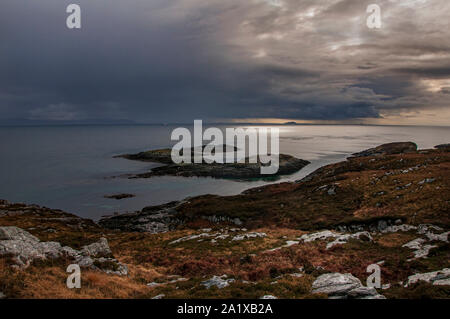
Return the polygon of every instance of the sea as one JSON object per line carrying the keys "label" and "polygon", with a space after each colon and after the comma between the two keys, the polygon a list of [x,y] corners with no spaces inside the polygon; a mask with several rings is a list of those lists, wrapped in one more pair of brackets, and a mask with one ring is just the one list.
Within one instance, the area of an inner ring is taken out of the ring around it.
{"label": "sea", "polygon": [[[0,199],[61,209],[79,216],[96,220],[105,215],[135,211],[148,206],[161,204],[203,194],[236,195],[249,188],[268,184],[299,180],[322,166],[341,161],[353,153],[388,142],[409,141],[417,143],[419,149],[431,148],[436,145],[450,142],[450,127],[400,126],[335,125],[282,125],[274,126],[280,130],[280,153],[288,154],[312,162],[307,166],[294,174],[273,179],[259,180],[234,180],[192,177],[174,177],[168,176],[145,179],[127,179],[127,174],[146,172],[161,164],[133,161],[121,158],[114,158],[115,155],[171,147],[176,143],[170,139],[172,131],[179,126],[169,125],[73,125],[69,126],[8,126],[0,127]],[[119,200],[105,198],[104,196],[129,192],[136,197]],[[241,125],[236,127],[248,128],[257,126]]]}

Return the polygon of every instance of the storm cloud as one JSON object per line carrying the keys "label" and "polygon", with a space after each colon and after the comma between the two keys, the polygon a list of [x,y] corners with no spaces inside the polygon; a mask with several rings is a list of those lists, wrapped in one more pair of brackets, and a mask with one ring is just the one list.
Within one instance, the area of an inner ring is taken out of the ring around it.
{"label": "storm cloud", "polygon": [[[450,62],[449,0],[221,0],[33,0],[2,0],[0,15],[0,119],[56,120],[65,121],[93,119],[119,120],[124,119],[140,122],[189,122],[195,119],[212,120],[257,119],[272,118],[302,120],[340,120],[388,117],[403,112],[416,112],[431,109],[438,118],[440,110],[449,110]],[[78,3],[82,10],[82,28],[78,30],[66,28],[66,7],[71,3]],[[366,7],[373,2],[381,7],[382,25],[380,29],[368,29]]]}

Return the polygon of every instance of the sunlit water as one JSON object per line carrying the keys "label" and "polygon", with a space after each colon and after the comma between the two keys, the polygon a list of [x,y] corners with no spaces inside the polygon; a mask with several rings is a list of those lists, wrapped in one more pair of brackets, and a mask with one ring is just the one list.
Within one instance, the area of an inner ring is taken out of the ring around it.
{"label": "sunlit water", "polygon": [[[213,194],[228,195],[237,194],[246,189],[274,182],[298,180],[321,166],[345,159],[349,154],[384,143],[398,141],[415,141],[420,148],[430,148],[438,144],[450,142],[450,127],[336,126],[328,126],[277,126],[280,130],[280,152],[311,161],[310,165],[290,176],[284,176],[276,181],[236,181],[207,178],[158,177],[147,179],[108,178],[117,175],[149,171],[155,164],[113,158],[114,155],[152,149],[169,147],[174,144],[170,140],[170,134],[174,127],[168,126],[84,126],[38,127],[0,127],[0,140],[2,151],[0,158],[0,198],[16,202],[32,203],[65,210],[81,216],[96,219],[103,215],[112,213],[139,210],[146,206],[159,204],[201,194]],[[133,198],[120,200],[107,199],[103,196],[118,193],[131,193],[137,196]]]}

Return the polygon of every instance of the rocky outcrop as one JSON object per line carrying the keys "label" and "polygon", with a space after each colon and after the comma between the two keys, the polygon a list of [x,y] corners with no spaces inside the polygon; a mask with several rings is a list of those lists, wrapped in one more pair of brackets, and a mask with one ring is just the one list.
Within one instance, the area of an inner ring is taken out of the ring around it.
{"label": "rocky outcrop", "polygon": [[408,277],[408,279],[405,285],[406,286],[422,281],[426,282],[431,283],[434,285],[449,285],[450,287],[450,268],[446,268],[441,270],[427,273],[417,274]]}
{"label": "rocky outcrop", "polygon": [[365,231],[352,234],[343,234],[330,231],[326,230],[320,232],[302,235],[298,240],[305,242],[310,242],[318,240],[322,240],[335,239],[332,241],[327,243],[326,249],[329,249],[337,245],[341,245],[347,243],[351,239],[355,239],[368,241],[372,241],[372,238],[369,232]]}
{"label": "rocky outcrop", "polygon": [[267,234],[265,233],[256,232],[252,232],[248,233],[234,236],[231,241],[238,241],[255,238],[263,238],[267,236]]}
{"label": "rocky outcrop", "polygon": [[359,279],[350,274],[330,273],[319,276],[312,284],[312,293],[320,293],[327,294],[329,298],[338,299],[385,299],[385,297],[379,294],[374,288],[364,287]]}
{"label": "rocky outcrop", "polygon": [[235,281],[234,279],[227,279],[227,276],[225,275],[221,275],[223,276],[213,276],[211,279],[201,282],[202,285],[209,289],[210,288],[214,286],[215,286],[220,289],[227,287],[231,283]]}
{"label": "rocky outcrop", "polygon": [[105,216],[100,219],[99,223],[102,227],[110,229],[116,229],[124,231],[158,233],[166,232],[173,229],[182,222],[176,216],[177,212],[176,208],[183,202],[172,202],[167,204],[158,206],[147,207],[140,211],[136,212],[110,216]]}
{"label": "rocky outcrop", "polygon": [[[403,245],[402,247],[410,248],[410,249],[414,250],[414,259],[422,258],[426,258],[428,255],[431,249],[437,247],[436,245],[425,245],[426,240],[422,238],[418,238],[416,239],[411,241]],[[410,259],[408,260],[413,260],[411,259]]]}
{"label": "rocky outcrop", "polygon": [[62,247],[60,243],[56,242],[42,242],[36,237],[20,228],[12,226],[0,227],[0,256],[10,257],[16,266],[26,268],[35,260],[55,259],[64,257],[70,259],[81,267],[89,268],[103,271],[107,273],[112,273],[120,275],[127,275],[128,271],[127,267],[119,262],[113,257],[106,238],[101,238],[98,242],[85,246],[79,251],[67,246]]}
{"label": "rocky outcrop", "polygon": [[412,153],[417,151],[417,145],[412,142],[396,142],[394,143],[390,143],[381,145],[377,147],[368,149],[361,152],[356,153],[352,154],[352,157],[356,157],[377,156],[388,155],[408,153]]}

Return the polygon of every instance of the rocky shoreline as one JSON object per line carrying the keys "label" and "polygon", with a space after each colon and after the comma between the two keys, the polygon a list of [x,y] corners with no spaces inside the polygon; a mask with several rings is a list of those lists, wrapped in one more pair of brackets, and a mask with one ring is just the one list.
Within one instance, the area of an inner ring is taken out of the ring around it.
{"label": "rocky shoreline", "polygon": [[[448,195],[450,191],[450,150],[445,147],[418,151],[412,142],[385,145],[356,154],[342,162],[323,167],[298,182],[274,184],[248,190],[237,196],[221,196],[205,195],[153,207],[147,207],[137,212],[103,217],[98,223],[60,211],[34,205],[0,202],[0,298],[265,298],[330,298],[335,299],[450,298],[450,205]],[[77,262],[82,267],[83,287],[77,292],[65,288],[66,266]],[[373,288],[366,283],[368,265],[378,265],[381,269],[381,286]]]}

